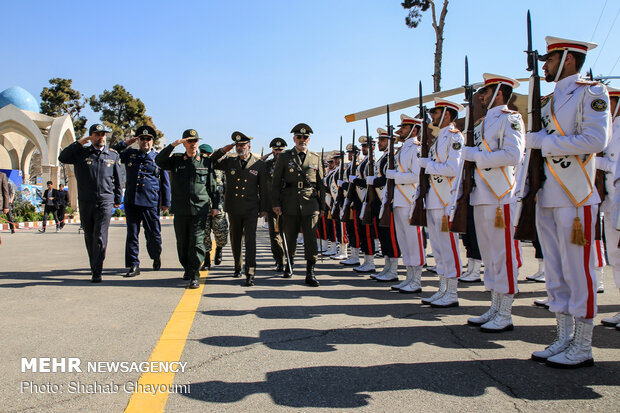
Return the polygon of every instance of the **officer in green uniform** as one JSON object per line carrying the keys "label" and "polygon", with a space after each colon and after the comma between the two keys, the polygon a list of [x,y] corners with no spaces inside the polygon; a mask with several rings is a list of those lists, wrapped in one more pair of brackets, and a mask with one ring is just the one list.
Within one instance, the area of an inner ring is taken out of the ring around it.
{"label": "officer in green uniform", "polygon": [[[275,272],[284,272],[284,250],[281,232],[276,223],[277,216],[270,207],[269,209],[268,214],[269,237],[270,237],[272,255],[276,263]],[[270,148],[272,149],[272,153],[265,155],[263,158],[266,162],[268,193],[268,205],[272,205],[272,198],[271,194],[272,188],[272,179],[277,159],[287,145],[284,139],[277,137],[270,142]],[[272,155],[273,155],[271,159],[266,159]]]}
{"label": "officer in green uniform", "polygon": [[309,135],[314,132],[307,124],[299,123],[291,131],[294,135],[295,148],[282,153],[277,159],[273,174],[272,193],[273,212],[281,218],[281,225],[288,248],[289,258],[289,267],[283,277],[288,278],[292,276],[297,234],[301,231],[304,237],[304,253],[307,264],[305,283],[316,288],[319,284],[313,272],[317,257],[317,225],[319,217],[324,213],[324,194],[322,162],[318,154],[308,151]]}
{"label": "officer in green uniform", "polygon": [[[231,245],[235,266],[235,271],[233,277],[241,277],[242,255],[241,240],[245,236],[245,264],[246,286],[254,286],[254,279],[256,263],[256,241],[257,219],[266,215],[268,207],[267,198],[267,174],[264,161],[255,156],[251,152],[250,138],[240,132],[233,132],[232,137],[233,143],[215,151],[211,157],[216,169],[224,171],[226,175],[225,200],[224,206],[229,219]],[[237,156],[225,156],[234,146]]]}
{"label": "officer in green uniform", "polygon": [[[209,155],[198,153],[198,133],[193,129],[189,129],[183,132],[182,139],[177,140],[163,149],[155,158],[156,163],[163,169],[171,171],[172,179],[172,194],[171,210],[174,215],[174,224],[179,260],[184,269],[183,279],[190,280],[189,288],[194,289],[199,287],[199,270],[205,256],[204,239],[204,229],[208,215],[215,216],[219,212],[216,208],[219,202],[214,171]],[[178,153],[172,154],[174,148],[181,144],[185,147],[185,153]]]}
{"label": "officer in green uniform", "polygon": [[[219,265],[222,260],[222,251],[228,241],[228,223],[224,209],[224,197],[225,175],[223,171],[215,170],[217,189],[220,201],[216,208],[220,212],[215,216],[208,217],[205,228],[205,235],[204,239],[206,255],[201,271],[209,270],[211,266],[210,253],[212,249],[211,231],[214,234],[216,247],[214,258],[214,264]],[[199,146],[200,153],[205,153],[210,157],[213,152],[212,147],[206,143]]]}

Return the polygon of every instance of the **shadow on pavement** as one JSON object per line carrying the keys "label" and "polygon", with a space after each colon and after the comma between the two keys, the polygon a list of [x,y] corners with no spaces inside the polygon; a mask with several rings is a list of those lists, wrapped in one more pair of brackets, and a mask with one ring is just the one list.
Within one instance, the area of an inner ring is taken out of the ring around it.
{"label": "shadow on pavement", "polygon": [[467,397],[481,396],[491,388],[496,388],[511,397],[529,400],[591,400],[602,398],[591,386],[620,386],[620,362],[597,362],[594,368],[588,368],[572,371],[555,370],[530,360],[500,359],[495,360],[389,364],[365,367],[326,366],[291,369],[268,372],[264,381],[256,382],[232,382],[212,381],[192,383],[189,393],[183,396],[214,403],[233,403],[253,394],[267,393],[277,405],[290,407],[351,408],[367,406],[371,397],[370,392],[409,390],[417,389],[439,394]]}

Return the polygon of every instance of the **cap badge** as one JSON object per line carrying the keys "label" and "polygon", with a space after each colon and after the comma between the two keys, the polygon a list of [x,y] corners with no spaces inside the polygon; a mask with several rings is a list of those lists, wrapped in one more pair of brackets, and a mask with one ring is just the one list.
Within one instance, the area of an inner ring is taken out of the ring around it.
{"label": "cap badge", "polygon": [[306,133],[306,129],[305,128],[301,128],[300,131],[302,134]]}
{"label": "cap badge", "polygon": [[191,129],[189,133],[190,135],[191,136],[196,136],[196,131],[192,129],[192,131]]}
{"label": "cap badge", "polygon": [[99,124],[96,126],[96,130],[100,131],[101,130],[103,129],[103,125]]}
{"label": "cap badge", "polygon": [[240,141],[241,140],[241,136],[240,135],[236,135],[235,138],[236,141]]}

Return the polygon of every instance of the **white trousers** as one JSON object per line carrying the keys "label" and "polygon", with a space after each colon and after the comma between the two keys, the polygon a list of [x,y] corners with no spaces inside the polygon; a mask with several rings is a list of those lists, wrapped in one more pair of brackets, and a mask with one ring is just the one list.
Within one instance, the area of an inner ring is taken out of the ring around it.
{"label": "white trousers", "polygon": [[[555,313],[566,313],[578,318],[593,319],[596,315],[596,283],[594,271],[595,260],[594,247],[594,225],[597,210],[597,206],[567,207],[558,207],[546,208],[536,205],[536,212],[537,231],[544,257],[546,286],[549,298],[549,310]],[[578,215],[581,221],[586,242],[585,247],[570,243],[574,218]]]}
{"label": "white trousers", "polygon": [[609,263],[612,267],[616,287],[620,289],[620,248],[618,248],[618,244],[620,237],[620,231],[616,230],[614,225],[611,221],[611,214],[604,216],[604,221],[605,233],[607,244]]}
{"label": "white trousers", "polygon": [[443,274],[447,278],[457,278],[461,276],[461,264],[458,245],[458,234],[450,232],[441,232],[442,220],[444,213],[444,209],[427,209],[427,226],[432,244],[434,249],[435,259],[440,264]]}
{"label": "white trousers", "polygon": [[410,207],[394,207],[393,210],[397,239],[402,256],[404,266],[422,266],[425,262],[425,254],[423,246],[422,232],[420,227],[410,225],[409,221]]}
{"label": "white trousers", "polygon": [[474,218],[479,249],[482,259],[485,264],[484,277],[485,288],[502,294],[516,294],[518,290],[517,282],[518,272],[518,249],[514,240],[514,228],[511,221],[516,208],[515,204],[501,205],[505,228],[496,228],[494,224],[497,211],[497,205],[474,205]]}

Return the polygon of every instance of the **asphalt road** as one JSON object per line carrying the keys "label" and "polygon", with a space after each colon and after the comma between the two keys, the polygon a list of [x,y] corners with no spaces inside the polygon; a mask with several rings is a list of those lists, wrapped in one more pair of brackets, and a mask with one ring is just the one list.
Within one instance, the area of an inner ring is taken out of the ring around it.
{"label": "asphalt road", "polygon": [[[420,305],[420,296],[389,292],[389,284],[376,283],[327,259],[316,266],[321,288],[305,287],[301,267],[292,279],[283,279],[272,272],[267,230],[259,228],[257,286],[243,288],[239,279],[233,279],[230,248],[225,249],[225,261],[201,280],[205,285],[187,340],[175,338],[171,341],[182,349],[180,362],[188,364],[173,377],[180,390],[162,398],[167,412],[214,411],[495,411],[617,411],[620,388],[620,331],[599,326],[600,319],[620,310],[620,295],[614,286],[610,267],[605,268],[606,293],[598,294],[599,310],[593,337],[596,367],[571,371],[555,370],[529,360],[530,352],[543,348],[554,339],[554,315],[531,304],[534,299],[545,296],[544,285],[523,281],[538,268],[530,244],[524,245],[524,260],[513,315],[515,331],[488,335],[466,325],[467,317],[485,312],[489,297],[480,283],[459,288],[460,307],[442,310]],[[0,248],[0,318],[2,322],[1,349],[0,412],[124,412],[133,393],[123,387],[140,379],[141,372],[22,372],[22,359],[48,357],[80,359],[83,367],[89,361],[147,362],[186,290],[176,255],[172,222],[163,222],[164,253],[162,270],[154,273],[142,239],[142,274],[135,278],[124,279],[124,223],[112,223],[102,285],[91,284],[86,253],[76,225],[67,225],[61,233],[25,230],[13,235],[2,233],[3,244]],[[433,273],[423,273],[424,297],[434,292],[439,282]],[[108,393],[87,391],[98,385],[100,389],[120,387]]]}

